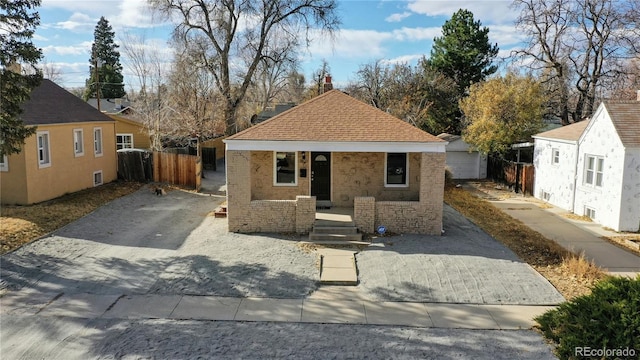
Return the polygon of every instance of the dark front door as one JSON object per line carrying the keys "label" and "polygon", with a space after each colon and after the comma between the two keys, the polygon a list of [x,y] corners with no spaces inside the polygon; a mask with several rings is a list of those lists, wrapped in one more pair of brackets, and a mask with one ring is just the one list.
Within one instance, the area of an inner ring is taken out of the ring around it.
{"label": "dark front door", "polygon": [[316,200],[330,200],[331,181],[330,162],[330,152],[311,152],[311,195],[316,196]]}

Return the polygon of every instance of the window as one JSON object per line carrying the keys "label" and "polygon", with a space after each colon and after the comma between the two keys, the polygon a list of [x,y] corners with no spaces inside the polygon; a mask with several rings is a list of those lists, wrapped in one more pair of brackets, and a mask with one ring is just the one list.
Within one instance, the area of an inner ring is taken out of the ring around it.
{"label": "window", "polygon": [[585,167],[584,184],[593,186],[598,187],[602,187],[603,183],[604,158],[602,157],[590,155],[585,155]]}
{"label": "window", "polygon": [[49,131],[45,131],[41,132],[37,132],[37,140],[38,154],[39,168],[42,168],[51,166],[50,152],[49,135]]}
{"label": "window", "polygon": [[116,137],[116,150],[125,149],[130,149],[134,147],[133,138],[133,134],[117,134]]}
{"label": "window", "polygon": [[100,128],[94,128],[94,155],[97,156],[101,156],[103,155],[102,144],[102,129]]}
{"label": "window", "polygon": [[593,220],[595,220],[596,216],[596,210],[592,208],[588,207],[585,206],[585,215],[589,218]]}
{"label": "window", "polygon": [[9,167],[8,158],[6,155],[0,155],[0,171],[3,172],[7,172],[9,171]]}
{"label": "window", "polygon": [[296,152],[275,152],[274,167],[274,185],[281,186],[297,186],[297,170],[298,166]]}
{"label": "window", "polygon": [[408,186],[408,158],[407,153],[387,153],[386,155],[385,170],[386,168],[385,181],[385,186],[392,187],[403,187]]}
{"label": "window", "polygon": [[103,184],[102,172],[101,170],[93,173],[93,182],[94,186],[98,186]]}
{"label": "window", "polygon": [[553,149],[552,150],[552,163],[555,164],[559,164],[560,160],[560,154],[559,149],[555,148]]}
{"label": "window", "polygon": [[75,129],[73,130],[74,138],[74,153],[76,157],[84,155],[83,136],[83,130],[81,129]]}

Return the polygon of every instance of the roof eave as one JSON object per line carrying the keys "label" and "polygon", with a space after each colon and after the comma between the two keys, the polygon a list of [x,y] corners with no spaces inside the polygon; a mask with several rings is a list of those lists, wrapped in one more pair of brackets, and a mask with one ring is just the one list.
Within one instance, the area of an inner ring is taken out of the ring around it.
{"label": "roof eave", "polygon": [[286,141],[264,140],[242,140],[226,139],[222,141],[226,144],[226,150],[272,151],[316,151],[339,152],[440,152],[444,153],[448,142],[444,141],[432,142],[376,142],[372,141],[368,142],[356,141],[349,142],[343,141]]}

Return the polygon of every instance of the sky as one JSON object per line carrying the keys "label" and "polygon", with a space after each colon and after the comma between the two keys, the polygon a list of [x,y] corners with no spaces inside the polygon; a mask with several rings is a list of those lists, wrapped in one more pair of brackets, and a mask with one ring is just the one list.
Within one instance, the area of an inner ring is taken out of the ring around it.
{"label": "sky", "polygon": [[[473,12],[475,18],[490,29],[489,34],[491,43],[497,43],[500,49],[499,57],[506,57],[521,44],[523,37],[516,31],[513,24],[518,12],[510,8],[511,0],[450,0],[446,1],[426,0],[337,0],[341,26],[333,41],[326,38],[315,38],[300,54],[301,72],[310,80],[312,72],[318,68],[324,59],[328,62],[335,87],[341,87],[356,79],[356,73],[362,65],[379,60],[392,63],[399,62],[413,64],[424,55],[428,57],[435,37],[440,36],[442,24],[459,8],[465,8]],[[43,49],[44,63],[61,71],[61,80],[57,82],[65,88],[82,87],[89,76],[89,60],[94,28],[102,15],[108,20],[116,34],[115,42],[120,45],[127,39],[144,38],[144,43],[169,51],[167,44],[173,26],[169,23],[163,22],[148,9],[145,0],[109,0],[95,1],[73,0],[43,0],[39,10],[41,21],[33,39],[34,44]],[[128,67],[128,60],[120,47],[121,59],[127,91],[138,82]]]}

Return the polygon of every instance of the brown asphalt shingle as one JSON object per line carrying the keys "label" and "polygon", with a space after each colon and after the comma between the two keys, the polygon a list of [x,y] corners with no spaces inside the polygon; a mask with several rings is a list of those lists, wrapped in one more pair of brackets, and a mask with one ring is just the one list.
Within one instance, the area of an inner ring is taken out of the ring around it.
{"label": "brown asphalt shingle", "polygon": [[51,81],[47,79],[43,79],[41,84],[31,92],[30,99],[22,105],[23,112],[20,116],[25,125],[38,125],[83,122],[113,122],[113,120],[84,101]]}
{"label": "brown asphalt shingle", "polygon": [[580,137],[590,122],[587,120],[576,123],[568,125],[541,133],[535,135],[535,137],[557,139],[573,141],[577,141]]}
{"label": "brown asphalt shingle", "polygon": [[605,101],[604,103],[607,111],[622,142],[625,147],[640,147],[640,101]]}
{"label": "brown asphalt shingle", "polygon": [[444,141],[405,122],[387,113],[360,101],[338,90],[332,90],[315,98],[275,116],[270,119],[227,138],[229,140],[323,141],[344,142],[444,142]]}

